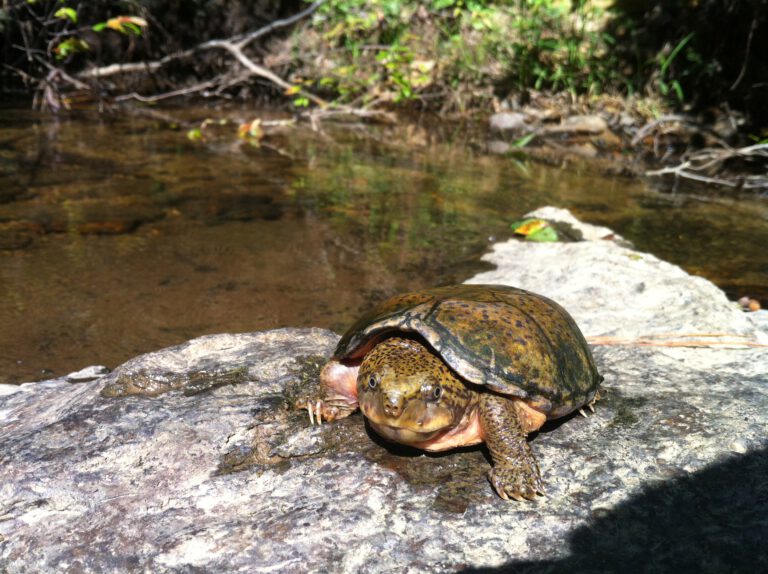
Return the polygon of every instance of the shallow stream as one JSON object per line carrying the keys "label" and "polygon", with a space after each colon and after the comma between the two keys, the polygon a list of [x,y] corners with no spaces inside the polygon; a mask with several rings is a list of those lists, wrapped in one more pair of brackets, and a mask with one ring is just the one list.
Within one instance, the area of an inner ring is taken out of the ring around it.
{"label": "shallow stream", "polygon": [[[478,260],[491,242],[510,236],[509,224],[531,209],[547,204],[569,208],[584,221],[610,226],[637,246],[716,282],[733,298],[746,294],[768,303],[768,202],[763,199],[658,192],[644,181],[599,175],[587,166],[571,163],[557,168],[483,153],[469,131],[436,126],[329,126],[317,133],[305,125],[268,128],[261,145],[251,145],[236,138],[237,120],[271,116],[248,111],[199,109],[114,116],[87,114],[55,119],[20,107],[0,108],[0,383],[38,380],[99,363],[112,368],[133,356],[208,333],[249,331],[282,326],[320,326],[339,330],[371,303],[402,290],[462,281],[484,267]],[[204,141],[190,141],[186,132],[207,118],[230,118],[230,123],[203,127]]]}

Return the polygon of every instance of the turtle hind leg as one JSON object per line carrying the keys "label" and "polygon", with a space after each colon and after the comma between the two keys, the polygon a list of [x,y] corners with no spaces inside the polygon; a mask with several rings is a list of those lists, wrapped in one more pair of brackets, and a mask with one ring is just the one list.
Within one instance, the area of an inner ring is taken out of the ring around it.
{"label": "turtle hind leg", "polygon": [[503,397],[485,392],[480,403],[480,417],[483,433],[495,466],[489,472],[489,479],[497,493],[504,499],[531,500],[544,491],[538,464],[528,443],[514,399]]}

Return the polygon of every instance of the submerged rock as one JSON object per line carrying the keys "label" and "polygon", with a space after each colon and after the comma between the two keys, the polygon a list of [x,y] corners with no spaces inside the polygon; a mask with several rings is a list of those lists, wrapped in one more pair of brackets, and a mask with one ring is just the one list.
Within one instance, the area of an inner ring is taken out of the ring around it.
{"label": "submerged rock", "polygon": [[[95,380],[74,384],[61,379],[26,385],[0,402],[0,571],[309,572],[419,572],[514,566],[517,572],[612,571],[632,565],[651,571],[687,570],[710,572],[767,569],[768,443],[765,433],[768,405],[766,333],[710,283],[646,254],[635,252],[608,238],[564,244],[538,244],[514,240],[496,246],[488,257],[499,269],[473,278],[473,282],[507,282],[556,298],[574,315],[588,337],[613,344],[595,346],[596,359],[606,382],[595,415],[551,422],[532,439],[549,496],[530,503],[505,503],[494,494],[485,476],[489,466],[481,448],[433,455],[386,444],[369,433],[360,415],[314,428],[292,404],[315,391],[318,371],[339,337],[321,329],[286,329],[250,334],[208,336],[137,358]],[[724,349],[669,346],[681,341],[731,342]],[[609,230],[583,227],[585,238],[611,237]],[[567,213],[548,210],[546,218],[569,218]],[[667,345],[642,347],[637,340]]]}

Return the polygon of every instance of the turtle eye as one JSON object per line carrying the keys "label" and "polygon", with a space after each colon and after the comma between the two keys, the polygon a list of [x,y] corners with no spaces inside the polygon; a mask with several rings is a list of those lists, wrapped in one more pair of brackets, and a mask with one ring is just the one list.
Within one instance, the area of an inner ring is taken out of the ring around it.
{"label": "turtle eye", "polygon": [[368,389],[373,390],[378,386],[378,382],[375,376],[371,376],[368,381]]}
{"label": "turtle eye", "polygon": [[432,390],[432,397],[434,400],[438,400],[441,398],[443,391],[442,387],[440,385],[436,385]]}

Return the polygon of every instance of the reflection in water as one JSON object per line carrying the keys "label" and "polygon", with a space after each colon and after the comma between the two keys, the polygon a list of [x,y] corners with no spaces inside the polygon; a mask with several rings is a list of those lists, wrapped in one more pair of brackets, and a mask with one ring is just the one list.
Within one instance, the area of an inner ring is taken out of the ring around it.
{"label": "reflection in water", "polygon": [[[341,127],[328,134],[316,134],[303,127],[286,127],[271,134],[259,149],[236,141],[234,126],[226,126],[202,144],[188,142],[184,131],[165,121],[136,117],[51,119],[16,109],[0,110],[0,337],[0,383],[33,380],[99,363],[113,367],[132,356],[207,333],[247,331],[288,325],[342,328],[359,312],[377,300],[403,290],[460,281],[479,269],[478,259],[492,237],[505,238],[509,222],[544,203],[567,207],[586,220],[611,226],[643,248],[710,277],[736,294],[768,295],[766,257],[757,246],[768,243],[764,205],[754,202],[698,201],[656,194],[636,182],[594,176],[573,167],[557,169],[475,154],[462,144],[451,144],[439,129],[371,128],[363,134]],[[177,117],[203,118],[212,111],[183,110]]]}

